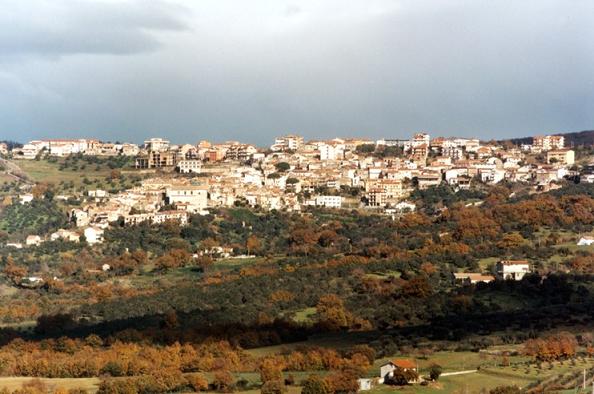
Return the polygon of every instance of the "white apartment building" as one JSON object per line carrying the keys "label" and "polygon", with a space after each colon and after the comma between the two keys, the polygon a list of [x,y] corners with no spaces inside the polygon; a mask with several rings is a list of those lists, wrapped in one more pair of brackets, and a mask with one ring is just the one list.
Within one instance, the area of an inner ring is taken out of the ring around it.
{"label": "white apartment building", "polygon": [[320,152],[320,160],[324,161],[331,160],[339,160],[344,158],[344,145],[336,144],[338,145],[330,144],[319,144],[318,148]]}
{"label": "white apartment building", "polygon": [[426,133],[420,132],[422,133],[418,133],[414,134],[411,143],[412,147],[416,147],[424,145],[426,145],[428,148],[430,144],[430,135]]}
{"label": "white apartment building", "polygon": [[193,173],[200,173],[202,168],[202,161],[197,159],[190,159],[188,160],[182,160],[177,162],[177,166],[176,167],[180,173],[186,173],[184,174]]}
{"label": "white apartment building", "polygon": [[199,212],[207,208],[208,193],[206,187],[200,186],[183,185],[181,186],[171,186],[166,189],[165,197],[168,204],[175,204],[186,205],[190,211]]}
{"label": "white apartment building", "polygon": [[342,203],[343,197],[339,196],[323,195],[319,196],[315,196],[315,205],[318,206],[322,206],[328,208],[340,208],[342,207]]}
{"label": "white apartment building", "polygon": [[271,150],[276,152],[279,151],[284,151],[288,150],[295,151],[299,149],[303,144],[304,141],[303,137],[296,135],[287,135],[285,136],[276,138],[275,143],[271,146]]}
{"label": "white apartment building", "polygon": [[564,136],[546,135],[548,136],[537,136],[533,137],[533,142],[532,147],[537,150],[546,151],[555,149],[559,150],[564,148]]}
{"label": "white apartment building", "polygon": [[24,144],[22,148],[14,150],[14,153],[13,157],[17,159],[20,158],[30,160],[35,159],[35,158],[41,150],[42,148],[35,144],[28,143],[30,144]]}
{"label": "white apartment building", "polygon": [[144,148],[150,151],[166,151],[169,149],[170,145],[170,141],[162,139],[163,138],[151,138],[151,139],[144,141]]}

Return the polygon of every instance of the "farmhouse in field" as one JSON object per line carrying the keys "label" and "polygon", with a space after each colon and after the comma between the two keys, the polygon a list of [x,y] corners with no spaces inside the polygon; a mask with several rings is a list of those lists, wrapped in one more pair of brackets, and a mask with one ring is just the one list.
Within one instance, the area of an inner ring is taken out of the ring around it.
{"label": "farmhouse in field", "polygon": [[462,285],[470,284],[483,283],[487,283],[491,282],[495,280],[494,276],[490,275],[486,275],[481,273],[454,273],[454,280],[456,284],[464,284]]}
{"label": "farmhouse in field", "polygon": [[[417,365],[414,361],[407,359],[400,359],[398,360],[391,360],[380,366],[380,376],[379,383],[384,383],[388,379],[393,378],[395,370],[400,370],[406,372],[410,371],[415,373],[415,375],[418,374],[418,370]],[[407,382],[410,383],[416,383],[417,380]]]}
{"label": "farmhouse in field", "polygon": [[530,263],[526,260],[502,260],[497,263],[496,267],[496,271],[497,275],[500,279],[507,280],[509,279],[518,281],[522,279],[525,275],[531,272]]}
{"label": "farmhouse in field", "polygon": [[588,236],[584,236],[580,238],[581,239],[577,242],[577,246],[589,246],[593,244],[594,244],[594,237]]}

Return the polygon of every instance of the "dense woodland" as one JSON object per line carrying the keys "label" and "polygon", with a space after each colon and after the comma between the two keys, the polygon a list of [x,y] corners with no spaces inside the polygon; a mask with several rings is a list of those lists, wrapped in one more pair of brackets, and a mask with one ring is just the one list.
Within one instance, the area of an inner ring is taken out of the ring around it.
{"label": "dense woodland", "polygon": [[[286,385],[298,384],[337,393],[352,392],[358,376],[363,376],[376,358],[409,351],[464,350],[477,351],[487,346],[526,342],[526,354],[540,362],[573,357],[581,349],[593,349],[591,337],[546,337],[541,334],[552,329],[592,325],[594,254],[558,247],[568,235],[591,231],[594,224],[594,186],[573,183],[551,193],[529,194],[506,184],[457,193],[445,186],[417,192],[412,196],[419,209],[396,219],[364,212],[315,209],[301,213],[267,212],[244,208],[222,209],[205,216],[195,215],[184,228],[174,223],[125,227],[117,223],[105,233],[106,242],[98,247],[63,241],[46,242],[34,248],[1,250],[3,287],[19,287],[23,276],[41,274],[45,279],[43,286],[19,289],[17,294],[3,296],[0,319],[11,324],[36,320],[30,332],[8,327],[0,329],[0,375],[52,377],[106,376],[100,392],[165,392],[175,390],[224,390],[250,388],[248,383],[236,380],[231,372],[260,372],[263,391],[276,392]],[[37,190],[39,199],[25,211],[18,203],[4,207],[0,215],[5,240],[18,229],[27,228],[42,232],[65,226],[64,209],[48,190]],[[452,272],[490,270],[478,262],[488,258],[528,259],[537,271],[518,282],[504,281],[461,287],[453,284]],[[341,339],[348,345],[339,350],[307,345],[273,356],[253,356],[246,349],[297,342],[318,336]],[[205,252],[216,246],[233,248],[234,253],[254,256],[234,265]],[[315,377],[303,382],[285,381],[281,372],[324,371],[326,378]],[[307,319],[297,317],[308,309],[313,311]],[[105,273],[98,268],[107,263],[112,269]]]}

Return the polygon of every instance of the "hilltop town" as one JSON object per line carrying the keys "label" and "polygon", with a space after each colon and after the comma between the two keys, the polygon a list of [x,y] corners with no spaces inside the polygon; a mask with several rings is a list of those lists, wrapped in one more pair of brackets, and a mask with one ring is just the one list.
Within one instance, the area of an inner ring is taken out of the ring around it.
{"label": "hilltop town", "polygon": [[[566,147],[563,135],[536,136],[532,143],[518,146],[498,144],[494,142],[481,143],[478,139],[431,137],[426,133],[417,133],[410,139],[335,139],[324,141],[305,141],[301,136],[289,135],[277,138],[268,149],[260,149],[253,145],[234,142],[215,144],[203,140],[197,144],[174,145],[162,138],[150,138],[141,146],[129,143],[104,143],[94,139],[49,140],[32,141],[9,151],[5,144],[0,149],[0,153],[16,161],[55,157],[62,158],[74,155],[105,157],[126,156],[134,159],[131,164],[144,178],[137,187],[115,192],[108,190],[78,190],[84,195],[61,195],[62,199],[83,197],[84,203],[70,212],[71,218],[91,242],[98,242],[100,230],[87,227],[103,228],[123,217],[125,224],[137,224],[144,221],[158,224],[170,219],[185,224],[190,214],[207,212],[209,208],[243,206],[299,212],[306,206],[351,209],[367,209],[392,215],[415,210],[415,205],[406,200],[415,189],[423,190],[444,184],[456,190],[468,190],[474,186],[513,182],[530,186],[536,193],[560,187],[559,181],[580,176],[584,181],[594,182],[594,175],[586,168],[579,172],[575,164],[575,151]],[[18,196],[20,203],[30,202],[33,197],[29,192]],[[67,231],[55,236],[69,236]]]}
{"label": "hilltop town", "polygon": [[360,391],[418,393],[438,392],[535,393],[574,388],[594,381],[594,338],[591,332],[594,286],[594,173],[592,145],[562,134],[503,141],[437,137],[415,132],[410,139],[340,139],[309,141],[295,134],[276,138],[268,148],[236,142],[175,145],[163,138],[150,138],[142,144],[102,142],[94,139],[56,139],[0,143],[0,361],[0,376],[45,379],[28,383],[43,393],[64,382],[85,392],[219,392],[260,390],[265,393],[345,394]]}

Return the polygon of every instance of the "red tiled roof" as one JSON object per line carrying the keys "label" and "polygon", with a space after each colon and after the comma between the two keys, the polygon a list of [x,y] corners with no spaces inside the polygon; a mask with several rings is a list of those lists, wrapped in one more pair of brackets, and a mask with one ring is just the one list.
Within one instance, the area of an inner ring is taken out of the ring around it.
{"label": "red tiled roof", "polygon": [[416,362],[415,364],[412,360],[406,359],[401,359],[399,360],[392,360],[391,363],[396,366],[403,369],[415,369],[416,367]]}

